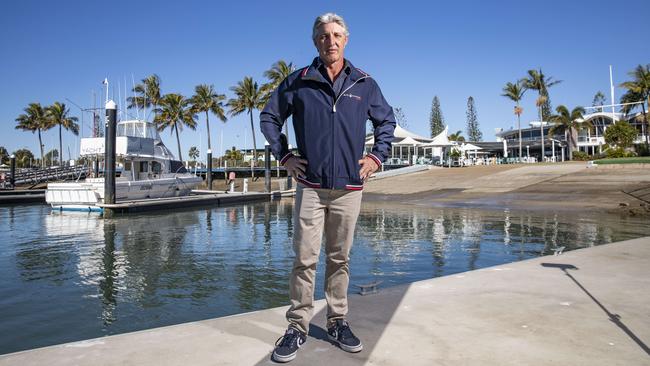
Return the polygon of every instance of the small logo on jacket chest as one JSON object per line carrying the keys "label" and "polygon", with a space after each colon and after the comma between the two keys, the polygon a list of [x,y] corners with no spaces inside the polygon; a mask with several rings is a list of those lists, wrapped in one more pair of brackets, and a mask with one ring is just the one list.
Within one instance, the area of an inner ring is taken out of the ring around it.
{"label": "small logo on jacket chest", "polygon": [[344,97],[346,97],[357,100],[357,101],[361,101],[361,96],[359,96],[349,93],[345,93],[341,95]]}

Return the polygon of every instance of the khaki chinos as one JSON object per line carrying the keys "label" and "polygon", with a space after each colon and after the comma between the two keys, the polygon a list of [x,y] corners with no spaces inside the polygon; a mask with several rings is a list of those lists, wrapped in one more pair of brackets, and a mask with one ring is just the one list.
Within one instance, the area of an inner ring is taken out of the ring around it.
{"label": "khaki chinos", "polygon": [[299,183],[296,189],[293,245],[295,256],[290,282],[290,291],[291,305],[286,315],[290,324],[307,335],[310,321],[313,315],[314,287],[316,267],[318,263],[323,232],[325,236],[326,265],[325,282],[325,295],[327,303],[328,327],[337,319],[344,319],[348,311],[347,292],[349,281],[349,256],[361,203],[362,191],[309,188]]}

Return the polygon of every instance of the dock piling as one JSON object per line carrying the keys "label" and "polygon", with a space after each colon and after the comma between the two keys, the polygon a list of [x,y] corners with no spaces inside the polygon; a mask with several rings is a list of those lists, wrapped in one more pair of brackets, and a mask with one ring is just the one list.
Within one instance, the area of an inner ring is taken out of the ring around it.
{"label": "dock piling", "polygon": [[16,159],[15,154],[12,154],[10,157],[10,174],[11,172],[10,184],[12,189],[15,189],[15,184],[16,164]]}
{"label": "dock piling", "polygon": [[207,188],[208,190],[212,190],[212,154],[211,149],[207,149],[207,169],[206,174]]}
{"label": "dock piling", "polygon": [[[106,121],[105,148],[104,187],[104,204],[115,204],[115,178],[116,142],[116,116],[117,106],[115,102],[110,99],[106,104]],[[111,214],[110,209],[105,209],[105,213]]]}
{"label": "dock piling", "polygon": [[271,190],[271,163],[270,156],[271,152],[270,145],[267,143],[265,146],[265,192],[270,192]]}

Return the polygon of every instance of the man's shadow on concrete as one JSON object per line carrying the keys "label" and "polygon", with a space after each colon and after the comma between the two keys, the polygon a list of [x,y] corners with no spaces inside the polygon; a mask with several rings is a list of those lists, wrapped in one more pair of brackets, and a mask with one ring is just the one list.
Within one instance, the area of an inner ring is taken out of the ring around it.
{"label": "man's shadow on concrete", "polygon": [[621,320],[621,316],[617,314],[612,313],[600,302],[578,281],[569,273],[569,270],[580,270],[572,264],[546,263],[542,263],[541,266],[549,268],[558,268],[568,277],[607,314],[608,318],[634,341],[646,354],[650,356],[650,350],[647,345],[632,332]]}
{"label": "man's shadow on concrete", "polygon": [[[290,365],[317,365],[334,364],[338,366],[345,365],[362,365],[366,363],[393,316],[410,285],[407,284],[384,289],[380,289],[378,293],[363,296],[352,293],[348,295],[349,313],[347,318],[355,335],[360,338],[364,347],[362,351],[357,353],[349,353],[342,350],[328,339],[326,328],[326,322],[327,306],[315,314],[310,324],[307,341],[298,352],[297,358],[290,362]],[[259,361],[256,365],[279,365],[280,363],[273,361],[270,355]],[[278,333],[278,337],[283,335]]]}

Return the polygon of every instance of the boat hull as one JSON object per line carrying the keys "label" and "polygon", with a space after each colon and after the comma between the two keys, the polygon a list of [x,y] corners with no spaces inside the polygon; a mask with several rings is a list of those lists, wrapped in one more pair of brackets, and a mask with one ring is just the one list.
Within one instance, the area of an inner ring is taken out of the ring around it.
{"label": "boat hull", "polygon": [[[189,174],[184,174],[171,177],[133,181],[117,179],[115,190],[116,202],[182,196],[188,195],[203,181],[200,177]],[[102,211],[98,205],[104,203],[104,183],[103,178],[94,178],[82,182],[66,183],[54,183],[48,184],[45,201],[55,209],[69,211]]]}

